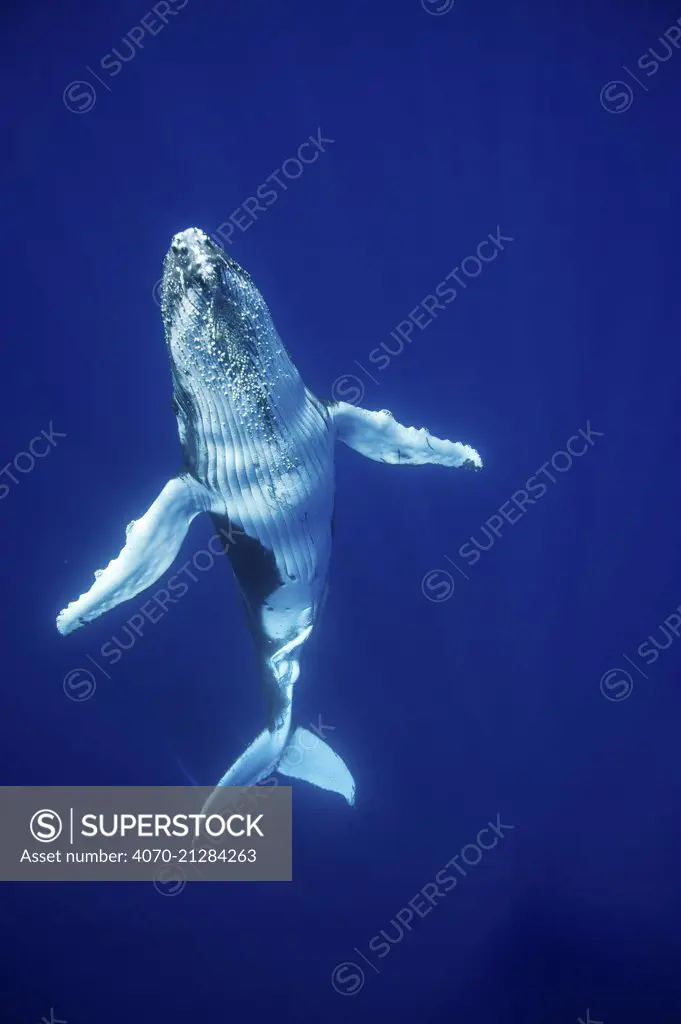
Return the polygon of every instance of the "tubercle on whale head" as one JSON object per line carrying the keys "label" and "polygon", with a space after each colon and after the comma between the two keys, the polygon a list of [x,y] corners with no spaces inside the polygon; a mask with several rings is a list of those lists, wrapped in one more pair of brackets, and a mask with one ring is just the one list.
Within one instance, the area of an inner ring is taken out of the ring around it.
{"label": "tubercle on whale head", "polygon": [[162,283],[162,310],[165,322],[176,314],[178,302],[190,292],[197,307],[222,294],[229,295],[234,303],[238,303],[243,290],[256,290],[250,276],[237,262],[200,229],[190,228],[174,235],[164,260]]}
{"label": "tubercle on whale head", "polygon": [[189,228],[174,235],[165,259],[164,272],[182,270],[189,281],[195,278],[211,282],[218,270],[225,270],[250,282],[249,275],[232,257],[199,228]]}
{"label": "tubercle on whale head", "polygon": [[164,261],[162,283],[162,313],[171,362],[175,368],[191,376],[199,375],[204,386],[223,370],[257,362],[264,340],[275,331],[267,306],[250,276],[237,262],[200,229],[190,228],[174,235]]}

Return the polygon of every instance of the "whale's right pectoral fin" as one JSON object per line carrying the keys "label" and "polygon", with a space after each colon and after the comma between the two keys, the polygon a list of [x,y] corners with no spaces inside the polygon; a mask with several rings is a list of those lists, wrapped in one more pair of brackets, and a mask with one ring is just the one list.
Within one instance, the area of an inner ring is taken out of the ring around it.
{"label": "whale's right pectoral fin", "polygon": [[453,467],[482,468],[482,460],[475,449],[465,443],[437,438],[423,428],[407,427],[397,422],[388,410],[372,411],[341,402],[329,407],[339,440],[365,456],[376,461],[397,465],[424,465],[429,464]]}
{"label": "whale's right pectoral fin", "polygon": [[192,520],[201,512],[208,509],[208,499],[199,484],[184,475],[170,480],[142,518],[129,524],[126,531],[126,543],[118,557],[112,560],[106,568],[95,573],[95,581],[90,590],[68,605],[57,617],[57,627],[62,634],[67,634],[123,602],[132,598],[156,581],[175,559]]}

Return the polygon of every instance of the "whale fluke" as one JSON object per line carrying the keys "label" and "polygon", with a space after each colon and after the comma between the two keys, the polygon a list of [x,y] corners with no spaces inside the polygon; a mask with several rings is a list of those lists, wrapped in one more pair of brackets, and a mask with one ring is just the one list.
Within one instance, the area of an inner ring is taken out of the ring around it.
{"label": "whale fluke", "polygon": [[344,797],[351,807],[355,803],[355,781],[344,762],[325,741],[302,727],[297,727],[278,764],[277,771],[286,776],[306,781],[320,788],[337,793]]}
{"label": "whale fluke", "polygon": [[221,789],[227,786],[254,786],[276,773],[307,782],[320,788],[343,796],[351,807],[355,802],[355,782],[345,763],[325,741],[300,726],[290,736],[290,715],[284,730],[263,730],[224,775],[202,809],[203,813],[212,813],[221,801]]}
{"label": "whale fluke", "polygon": [[303,630],[294,640],[285,645],[269,659],[267,670],[279,685],[279,709],[275,719],[269,728],[263,730],[224,775],[204,805],[203,812],[208,814],[221,800],[221,788],[227,786],[254,786],[276,772],[306,781],[323,789],[340,794],[353,806],[355,797],[355,782],[346,765],[324,740],[302,728],[297,728],[291,737],[291,706],[293,686],[299,675],[298,650],[310,635],[312,626]]}

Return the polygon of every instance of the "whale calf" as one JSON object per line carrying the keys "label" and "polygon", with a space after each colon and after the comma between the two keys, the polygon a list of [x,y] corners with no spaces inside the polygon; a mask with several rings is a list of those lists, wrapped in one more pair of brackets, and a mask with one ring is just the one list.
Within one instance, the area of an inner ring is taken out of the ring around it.
{"label": "whale calf", "polygon": [[[324,600],[331,549],[334,506],[334,449],[337,440],[373,460],[392,464],[482,468],[481,456],[469,445],[436,438],[424,429],[401,426],[388,410],[371,411],[342,402],[322,402],[305,387],[277,332],[266,303],[247,272],[199,229],[191,228],[174,236],[163,264],[162,311],[183,464],[142,517],[128,526],[124,548],[103,570],[97,570],[92,587],[58,614],[57,627],[65,635],[148,588],[172,565],[193,519],[204,512],[211,516],[220,536],[233,539],[224,546],[235,576],[257,653],[267,712],[266,727],[222,777],[217,785],[254,785],[276,771],[342,795],[352,805],[356,785],[347,766],[325,741],[292,724],[292,691],[298,675],[301,652],[314,627]],[[294,746],[305,751],[304,757],[285,757]]]}

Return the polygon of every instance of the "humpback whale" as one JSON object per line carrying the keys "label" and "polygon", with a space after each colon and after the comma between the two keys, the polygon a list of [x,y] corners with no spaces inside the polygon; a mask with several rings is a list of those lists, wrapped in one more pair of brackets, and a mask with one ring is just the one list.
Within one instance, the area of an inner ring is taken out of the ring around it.
{"label": "humpback whale", "polygon": [[[388,410],[372,411],[342,402],[324,402],[308,391],[277,332],[266,303],[248,273],[199,229],[191,228],[174,236],[164,261],[162,284],[162,311],[183,464],[142,517],[128,526],[122,552],[97,573],[92,587],[58,614],[57,627],[65,635],[148,588],[171,566],[194,518],[204,512],[211,516],[220,536],[237,536],[226,547],[255,645],[267,711],[265,728],[222,777],[217,785],[254,785],[276,771],[342,795],[352,806],[356,785],[346,765],[324,740],[292,724],[292,695],[303,648],[314,627],[326,595],[326,578],[331,553],[334,506],[334,447],[338,440],[370,459],[389,464],[482,468],[480,456],[471,446],[434,437],[426,429],[402,426]],[[305,751],[303,758],[285,756],[295,746]]]}

